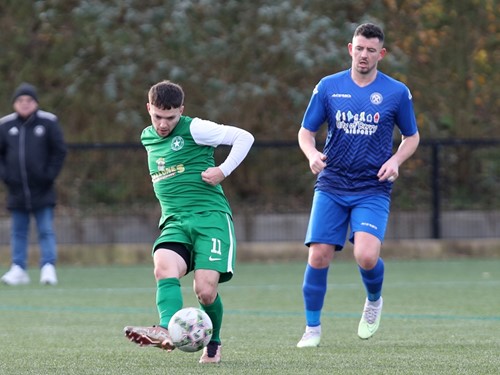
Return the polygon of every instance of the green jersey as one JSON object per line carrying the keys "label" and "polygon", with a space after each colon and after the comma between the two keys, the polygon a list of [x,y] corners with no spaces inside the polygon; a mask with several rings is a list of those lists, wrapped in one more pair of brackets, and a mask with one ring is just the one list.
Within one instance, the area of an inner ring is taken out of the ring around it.
{"label": "green jersey", "polygon": [[[161,216],[159,224],[160,229],[170,216],[185,213],[194,213],[210,211],[220,211],[232,215],[230,207],[220,184],[216,186],[209,185],[202,180],[201,175],[207,168],[215,166],[214,151],[218,141],[222,139],[222,126],[212,127],[206,140],[195,139],[191,131],[192,122],[204,120],[181,116],[179,122],[167,137],[160,137],[152,126],[145,128],[141,135],[141,141],[147,152],[149,170],[155,194],[161,206]],[[214,129],[221,129],[221,136],[214,133]]]}

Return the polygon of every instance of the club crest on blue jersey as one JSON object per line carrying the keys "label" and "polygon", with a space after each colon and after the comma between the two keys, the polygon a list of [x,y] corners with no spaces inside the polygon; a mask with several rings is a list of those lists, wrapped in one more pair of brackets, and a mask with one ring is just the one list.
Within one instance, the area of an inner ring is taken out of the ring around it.
{"label": "club crest on blue jersey", "polygon": [[378,93],[379,92],[375,92],[371,94],[370,99],[371,103],[375,105],[378,105],[382,103],[383,99],[383,98],[382,94]]}

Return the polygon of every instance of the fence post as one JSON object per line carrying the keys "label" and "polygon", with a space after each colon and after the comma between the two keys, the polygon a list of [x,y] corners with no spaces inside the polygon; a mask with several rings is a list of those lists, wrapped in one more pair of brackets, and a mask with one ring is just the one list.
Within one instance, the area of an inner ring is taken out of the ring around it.
{"label": "fence post", "polygon": [[440,180],[440,159],[439,157],[441,146],[439,143],[432,143],[432,163],[431,180],[432,192],[432,219],[431,223],[432,227],[432,238],[437,239],[441,238],[441,207],[440,188],[439,190],[440,183],[439,178]]}

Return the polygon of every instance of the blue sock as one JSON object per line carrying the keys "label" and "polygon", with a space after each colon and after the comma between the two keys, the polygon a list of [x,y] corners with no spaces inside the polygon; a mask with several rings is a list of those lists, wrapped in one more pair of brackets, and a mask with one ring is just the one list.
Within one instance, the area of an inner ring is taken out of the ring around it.
{"label": "blue sock", "polygon": [[383,281],[384,277],[384,263],[382,259],[383,258],[379,258],[374,268],[370,270],[366,270],[358,267],[361,275],[362,281],[365,287],[367,293],[367,297],[369,301],[377,301],[381,297]]}
{"label": "blue sock", "polygon": [[311,327],[320,326],[320,317],[327,288],[327,276],[329,267],[318,269],[312,267],[308,264],[305,271],[304,276],[303,289],[302,287],[305,308],[306,322],[307,326]]}

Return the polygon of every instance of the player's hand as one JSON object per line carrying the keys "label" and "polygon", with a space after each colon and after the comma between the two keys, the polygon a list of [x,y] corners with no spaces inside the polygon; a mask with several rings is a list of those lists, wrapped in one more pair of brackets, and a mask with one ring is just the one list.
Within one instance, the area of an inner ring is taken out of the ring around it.
{"label": "player's hand", "polygon": [[377,175],[379,179],[380,182],[386,181],[393,182],[398,178],[399,174],[399,166],[397,162],[391,158],[387,162],[383,164],[379,171]]}
{"label": "player's hand", "polygon": [[310,155],[309,156],[309,165],[311,170],[313,174],[317,175],[318,174],[325,168],[327,164],[326,163],[327,156],[322,153],[318,151],[316,151],[316,152]]}
{"label": "player's hand", "polygon": [[221,183],[225,178],[225,177],[220,168],[216,167],[211,167],[201,173],[202,180],[206,183],[210,185],[215,186]]}

